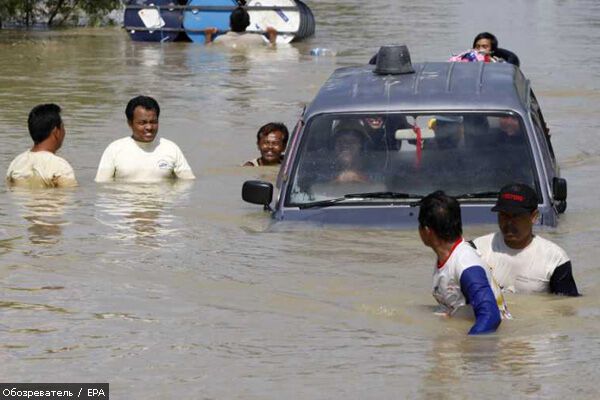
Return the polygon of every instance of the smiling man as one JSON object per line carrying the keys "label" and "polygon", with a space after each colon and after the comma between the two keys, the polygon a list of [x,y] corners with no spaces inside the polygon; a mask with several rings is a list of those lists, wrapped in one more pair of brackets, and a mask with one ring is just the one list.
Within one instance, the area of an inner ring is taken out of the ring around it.
{"label": "smiling man", "polygon": [[474,240],[474,244],[481,253],[483,258],[489,265],[498,284],[506,291],[521,293],[531,293],[542,292],[574,296],[579,295],[572,273],[571,263],[565,251],[557,245],[533,233],[533,226],[539,215],[537,194],[533,188],[523,184],[513,183],[502,188],[495,206],[491,210],[498,213],[498,224],[501,232],[485,235]]}
{"label": "smiling man", "polygon": [[125,111],[129,126],[132,132],[131,136],[116,140],[107,147],[102,156],[95,179],[96,182],[105,182],[114,180],[132,182],[154,182],[172,178],[189,179],[194,179],[195,177],[183,154],[178,146],[173,142],[163,138],[156,138],[158,132],[160,108],[155,99],[145,96],[137,96],[129,101]]}

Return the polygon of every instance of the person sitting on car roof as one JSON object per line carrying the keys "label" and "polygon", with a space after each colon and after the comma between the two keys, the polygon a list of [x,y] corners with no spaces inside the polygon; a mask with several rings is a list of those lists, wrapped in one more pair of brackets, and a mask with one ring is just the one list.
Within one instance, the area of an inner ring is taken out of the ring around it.
{"label": "person sitting on car roof", "polygon": [[472,48],[456,56],[451,57],[449,61],[458,62],[472,62],[476,61],[485,62],[507,62],[517,66],[519,66],[520,62],[517,56],[513,53],[505,49],[498,48],[498,40],[494,35],[488,32],[481,32],[473,40]]}

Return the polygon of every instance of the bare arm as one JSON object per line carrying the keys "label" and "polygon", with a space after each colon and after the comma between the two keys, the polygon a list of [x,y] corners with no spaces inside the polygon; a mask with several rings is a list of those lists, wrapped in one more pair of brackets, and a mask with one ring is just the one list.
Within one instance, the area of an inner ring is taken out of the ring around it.
{"label": "bare arm", "polygon": [[278,34],[276,29],[272,27],[267,27],[266,29],[267,37],[271,45],[274,46],[276,45],[276,41],[277,35]]}
{"label": "bare arm", "polygon": [[205,44],[209,44],[213,42],[214,40],[214,36],[218,33],[218,29],[214,27],[209,27],[204,30],[205,38]]}

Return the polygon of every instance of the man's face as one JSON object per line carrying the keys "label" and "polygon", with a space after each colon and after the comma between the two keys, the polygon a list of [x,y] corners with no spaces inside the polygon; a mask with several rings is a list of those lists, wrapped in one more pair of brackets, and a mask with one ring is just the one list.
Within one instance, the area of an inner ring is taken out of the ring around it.
{"label": "man's face", "polygon": [[499,118],[499,125],[502,131],[506,133],[507,135],[512,137],[519,135],[520,131],[519,121],[516,117],[512,116],[504,116]]}
{"label": "man's face", "polygon": [[58,128],[57,135],[57,139],[58,147],[57,149],[61,148],[63,143],[66,132],[64,125],[65,124],[61,122],[60,127]]}
{"label": "man's face", "polygon": [[380,129],[383,127],[384,123],[384,119],[381,117],[368,117],[364,119],[366,120],[365,121],[368,126],[369,127],[374,130]]}
{"label": "man's face", "polygon": [[132,121],[127,121],[132,131],[132,136],[135,141],[147,143],[152,142],[155,138],[158,131],[159,123],[155,110],[145,109],[143,106],[139,106],[134,109]]}
{"label": "man's face", "polygon": [[285,145],[283,140],[284,136],[282,132],[277,130],[271,132],[266,135],[261,136],[258,143],[258,147],[261,153],[263,165],[272,165],[279,164],[281,160],[281,155],[285,150]]}
{"label": "man's face", "polygon": [[507,246],[514,249],[521,249],[526,247],[531,241],[533,237],[532,228],[534,223],[538,216],[538,211],[536,210],[531,213],[523,213],[515,214],[502,211],[498,213],[498,224],[503,236],[504,241]]}
{"label": "man's face", "polygon": [[343,133],[336,138],[334,148],[338,162],[347,167],[351,167],[358,159],[361,152],[362,146],[362,142],[360,138],[356,135],[352,133]]}

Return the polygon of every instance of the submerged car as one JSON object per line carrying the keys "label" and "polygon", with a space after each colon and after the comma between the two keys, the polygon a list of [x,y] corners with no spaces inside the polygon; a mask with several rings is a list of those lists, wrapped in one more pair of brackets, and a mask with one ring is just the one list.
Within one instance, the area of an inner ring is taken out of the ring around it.
{"label": "submerged car", "polygon": [[538,103],[528,81],[518,67],[507,63],[466,63],[432,62],[411,64],[406,46],[391,46],[380,49],[377,65],[340,68],[333,73],[304,112],[293,133],[277,180],[278,196],[272,208],[273,186],[268,182],[246,181],[241,194],[245,201],[266,206],[275,220],[308,221],[320,223],[390,226],[416,226],[419,199],[436,190],[442,190],[460,200],[464,223],[494,223],[497,215],[490,211],[501,187],[512,182],[526,183],[535,189],[539,198],[540,224],[554,226],[566,206],[566,181],[560,177],[547,128]]}

